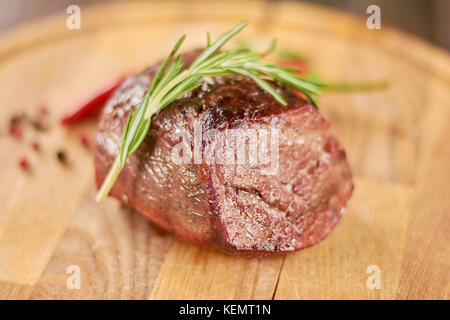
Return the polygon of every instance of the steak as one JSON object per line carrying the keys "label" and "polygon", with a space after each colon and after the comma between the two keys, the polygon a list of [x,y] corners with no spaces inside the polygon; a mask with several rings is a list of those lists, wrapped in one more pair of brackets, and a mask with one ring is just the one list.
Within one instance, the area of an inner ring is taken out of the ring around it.
{"label": "steak", "polygon": [[[127,203],[157,225],[181,238],[196,244],[238,255],[250,257],[295,251],[312,245],[322,240],[337,223],[352,192],[351,172],[343,148],[329,130],[329,124],[310,103],[285,86],[272,83],[289,104],[283,107],[269,94],[263,91],[249,78],[233,76],[210,79],[195,90],[181,97],[154,116],[148,136],[137,150],[130,157],[109,194]],[[159,65],[155,65],[128,79],[109,100],[102,113],[96,138],[95,167],[97,186],[101,185],[118,152],[122,132],[131,109],[139,105]],[[188,66],[199,53],[195,51],[183,55],[183,60]]]}

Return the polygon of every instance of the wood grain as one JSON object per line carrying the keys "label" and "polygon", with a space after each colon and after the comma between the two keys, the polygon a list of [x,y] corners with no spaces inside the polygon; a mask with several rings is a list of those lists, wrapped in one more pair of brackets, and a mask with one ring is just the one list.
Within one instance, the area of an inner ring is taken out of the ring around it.
{"label": "wood grain", "polygon": [[[34,288],[31,298],[36,299],[71,299],[75,298],[108,299],[145,299],[149,297],[152,290],[165,256],[170,246],[172,239],[170,235],[157,229],[139,214],[121,205],[113,199],[108,199],[99,206],[95,201],[95,192],[93,188],[77,210],[76,214],[65,235],[56,248],[53,256],[43,275]],[[66,283],[69,276],[67,269],[70,265],[80,267],[81,283],[80,289],[69,289]]]}
{"label": "wood grain", "polygon": [[22,300],[27,299],[30,295],[33,289],[33,287],[31,286],[18,284],[16,283],[12,283],[4,281],[0,281],[0,299],[3,300]]}
{"label": "wood grain", "polygon": [[152,299],[271,299],[275,288],[284,257],[280,257],[260,259],[250,259],[234,257],[193,246],[184,242],[176,241],[171,248],[163,264],[163,269],[160,274],[158,282],[151,296]]}
{"label": "wood grain", "polygon": [[[275,298],[280,299],[350,299],[356,297],[363,299],[394,299],[396,292],[400,272],[402,248],[404,244],[412,187],[405,186],[368,179],[355,179],[355,192],[353,196],[352,203],[334,232],[320,245],[287,256],[281,274]],[[381,272],[381,289],[369,289],[366,284],[369,275],[367,272],[368,266],[378,266]],[[384,201],[380,202],[378,197],[382,197]],[[376,198],[371,196],[377,194]]]}
{"label": "wood grain", "polygon": [[[449,298],[450,254],[450,220],[449,216],[450,200],[450,193],[448,172],[450,172],[450,146],[448,142],[449,135],[446,127],[441,127],[441,131],[432,127],[436,122],[429,123],[431,116],[438,117],[440,122],[450,124],[450,111],[447,103],[447,108],[442,108],[441,101],[450,101],[450,91],[438,86],[432,88],[434,98],[429,100],[429,117],[424,122],[423,130],[433,134],[424,135],[420,164],[417,169],[416,184],[412,200],[412,206],[414,213],[409,220],[406,244],[403,254],[403,261],[400,282],[396,298],[404,299],[419,298],[428,299]],[[439,115],[435,113],[439,110]]]}
{"label": "wood grain", "polygon": [[[71,31],[65,28],[65,14],[61,13],[16,29],[0,37],[0,168],[2,175],[0,189],[0,298],[33,299],[206,299],[326,299],[331,298],[354,299],[448,299],[450,265],[449,168],[450,149],[448,145],[450,118],[450,59],[447,53],[411,36],[388,27],[375,31],[366,30],[364,21],[337,11],[296,3],[252,1],[213,2],[199,1],[120,2],[82,8],[82,30]],[[331,129],[345,146],[355,179],[355,192],[341,221],[328,238],[318,245],[293,254],[266,259],[249,260],[228,256],[173,239],[131,210],[110,199],[97,206],[94,201],[92,150],[86,150],[79,142],[80,133],[93,136],[95,129],[93,121],[69,130],[59,127],[58,118],[83,95],[120,74],[137,71],[161,58],[182,33],[188,34],[186,49],[205,44],[204,34],[208,29],[214,37],[242,20],[250,21],[250,27],[242,33],[242,38],[256,37],[264,43],[276,36],[280,45],[303,52],[319,72],[330,79],[358,80],[389,79],[390,87],[382,91],[346,94],[329,92],[320,97],[321,111],[331,123]],[[14,141],[7,133],[9,117],[20,110],[32,116],[43,102],[48,106],[51,129],[44,133],[38,133],[27,127],[22,141]],[[381,272],[381,289],[369,289],[367,267],[377,265]],[[67,267],[80,266],[81,289],[69,289]],[[18,168],[17,159],[24,155],[30,158],[33,170],[27,175]],[[68,151],[71,166],[63,166],[56,161],[55,152],[61,149]],[[44,148],[39,154],[31,150],[30,143],[37,139]]]}

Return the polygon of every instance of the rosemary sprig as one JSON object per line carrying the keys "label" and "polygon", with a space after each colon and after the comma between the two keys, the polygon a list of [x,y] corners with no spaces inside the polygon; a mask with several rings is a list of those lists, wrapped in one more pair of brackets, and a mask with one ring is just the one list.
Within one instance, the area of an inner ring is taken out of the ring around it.
{"label": "rosemary sprig", "polygon": [[294,74],[292,69],[278,66],[274,63],[261,61],[261,57],[273,51],[275,46],[274,41],[268,50],[263,55],[248,49],[238,49],[217,53],[225,43],[244,28],[248,24],[244,22],[238,25],[212,43],[208,32],[206,49],[202,52],[188,68],[184,67],[180,56],[174,58],[185,37],[180,38],[169,55],[162,64],[138,107],[129,113],[129,117],[123,132],[119,152],[97,195],[97,201],[102,201],[108,194],[128,158],[140,145],[147,135],[150,128],[152,116],[187,92],[191,91],[200,85],[203,80],[211,77],[237,74],[251,78],[261,89],[269,93],[282,105],[288,105],[283,97],[267,80],[276,81],[288,85],[305,94],[316,107],[315,95],[319,94],[323,84]]}
{"label": "rosemary sprig", "polygon": [[343,82],[326,82],[326,86],[322,89],[325,91],[354,92],[359,91],[367,91],[383,89],[387,88],[389,86],[389,82],[386,80],[381,80],[377,81]]}
{"label": "rosemary sprig", "polygon": [[367,81],[338,81],[324,80],[324,78],[316,72],[311,72],[306,77],[309,81],[314,83],[321,87],[323,92],[327,91],[348,92],[367,91],[383,89],[387,88],[389,86],[389,82],[385,79],[381,80]]}

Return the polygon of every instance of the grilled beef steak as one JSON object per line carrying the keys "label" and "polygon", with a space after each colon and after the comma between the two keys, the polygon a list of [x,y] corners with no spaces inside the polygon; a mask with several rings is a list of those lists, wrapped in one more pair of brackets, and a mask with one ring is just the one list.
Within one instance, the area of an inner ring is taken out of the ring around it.
{"label": "grilled beef steak", "polygon": [[[137,151],[130,156],[110,194],[128,203],[154,223],[186,240],[237,255],[255,256],[294,251],[313,245],[323,239],[337,223],[352,192],[351,173],[342,147],[329,131],[329,124],[312,105],[284,86],[276,87],[289,104],[284,108],[249,79],[240,77],[214,78],[215,83],[207,84],[180,98],[154,117],[149,134]],[[127,80],[109,101],[102,114],[96,141],[95,164],[97,185],[101,185],[118,151],[122,129],[125,125],[130,108],[138,106],[158,66],[154,66]],[[256,145],[268,143],[266,148],[257,148],[260,157],[242,162],[236,159],[243,142],[245,159],[250,159],[255,150],[249,133],[256,132],[258,137],[267,136],[265,140],[258,139]],[[216,159],[210,155],[222,151],[228,138],[230,153]],[[185,64],[189,64],[198,52],[192,52],[183,56]],[[180,145],[190,147],[178,152]],[[273,140],[277,148],[271,149]],[[190,155],[187,149],[194,149]]]}

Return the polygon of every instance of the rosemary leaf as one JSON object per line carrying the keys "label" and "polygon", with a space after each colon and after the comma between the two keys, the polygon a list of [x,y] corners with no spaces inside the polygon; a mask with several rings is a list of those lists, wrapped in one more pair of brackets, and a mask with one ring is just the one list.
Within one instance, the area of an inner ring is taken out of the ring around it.
{"label": "rosemary leaf", "polygon": [[189,69],[189,70],[194,71],[197,66],[202,62],[208,58],[217,51],[232,37],[239,32],[245,27],[247,26],[247,22],[243,22],[238,25],[228,32],[226,33],[222,36],[205,50],[197,58],[192,64]]}
{"label": "rosemary leaf", "polygon": [[244,69],[236,68],[230,68],[230,71],[246,76],[250,78],[261,88],[265,91],[272,95],[279,103],[285,106],[288,105],[286,101],[270,84],[253,73]]}

